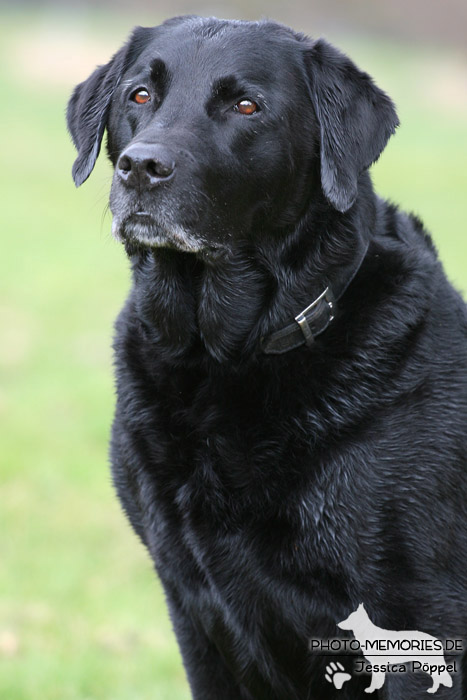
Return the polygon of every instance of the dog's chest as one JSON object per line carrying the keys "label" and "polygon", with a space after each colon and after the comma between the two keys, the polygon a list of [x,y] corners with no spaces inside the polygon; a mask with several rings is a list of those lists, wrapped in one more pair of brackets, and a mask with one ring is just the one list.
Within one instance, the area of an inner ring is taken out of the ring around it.
{"label": "dog's chest", "polygon": [[[243,658],[242,664],[259,664],[253,649],[263,649],[260,656],[267,665],[279,654],[290,675],[299,678],[308,661],[308,641],[312,634],[331,635],[341,610],[348,608],[348,576],[344,565],[357,541],[338,504],[343,494],[325,482],[329,455],[317,439],[318,410],[313,405],[313,390],[294,376],[292,367],[282,387],[276,377],[263,377],[258,373],[240,377],[189,371],[144,371],[142,361],[137,363],[120,383],[115,435],[124,430],[126,440],[119,439],[120,457],[130,452],[138,467],[132,472],[127,461],[115,455],[114,469],[121,496],[130,514],[134,514],[136,529],[142,531],[166,590],[178,601],[227,658]],[[333,467],[328,470],[331,480],[337,475]],[[286,391],[290,383],[297,387],[296,392]],[[133,390],[124,394],[130,383]],[[132,401],[125,405],[125,395]]]}
{"label": "dog's chest", "polygon": [[[191,518],[195,522],[205,523],[214,533],[226,528],[234,532],[254,521],[274,518],[283,511],[287,501],[302,493],[306,483],[314,480],[314,435],[307,425],[308,409],[299,398],[281,396],[280,391],[274,391],[249,377],[198,376],[186,372],[166,378],[141,406],[141,422],[147,422],[143,432],[152,458],[146,465],[164,500],[171,501],[179,519]],[[156,444],[160,447],[156,454],[151,448]]]}
{"label": "dog's chest", "polygon": [[[322,482],[321,468],[314,450],[314,438],[306,423],[307,410],[301,402],[289,396],[286,403],[280,394],[249,382],[180,374],[169,377],[157,388],[157,397],[149,397],[151,403],[141,405],[141,422],[147,421],[143,431],[148,442],[145,453],[153,456],[144,466],[153,486],[150,499],[156,502],[152,524],[153,553],[160,568],[168,575],[172,568],[177,585],[191,589],[183,593],[186,599],[197,589],[213,597],[231,597],[236,590],[240,607],[247,589],[251,599],[270,601],[277,580],[310,592],[313,587],[311,579],[326,587],[337,574],[336,562],[344,558],[340,550],[347,546],[335,529],[340,527],[345,533],[345,525],[332,511],[338,508],[332,491],[328,492]],[[180,577],[179,564],[182,560],[184,572]]]}

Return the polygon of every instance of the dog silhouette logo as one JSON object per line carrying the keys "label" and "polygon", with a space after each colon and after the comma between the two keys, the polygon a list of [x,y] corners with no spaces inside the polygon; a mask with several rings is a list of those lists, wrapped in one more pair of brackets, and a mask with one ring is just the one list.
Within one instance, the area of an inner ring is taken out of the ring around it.
{"label": "dog silhouette logo", "polygon": [[344,620],[338,623],[338,627],[352,632],[369,664],[378,670],[372,670],[371,685],[364,690],[367,694],[379,689],[384,685],[386,670],[388,666],[395,665],[399,666],[411,662],[413,670],[421,670],[432,676],[433,684],[426,692],[435,693],[441,685],[451,688],[453,684],[452,678],[447,670],[442,643],[436,638],[431,635],[417,631],[397,631],[380,628],[372,623],[362,603],[357,609]]}

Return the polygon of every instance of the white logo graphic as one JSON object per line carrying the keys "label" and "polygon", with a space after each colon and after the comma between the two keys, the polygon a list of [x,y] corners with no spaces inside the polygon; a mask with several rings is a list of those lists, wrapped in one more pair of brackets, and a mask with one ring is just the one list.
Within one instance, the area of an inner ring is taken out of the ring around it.
{"label": "white logo graphic", "polygon": [[333,684],[336,689],[340,690],[346,681],[351,680],[351,675],[346,672],[344,668],[340,662],[332,662],[326,666],[326,673],[325,678],[328,682]]}
{"label": "white logo graphic", "polygon": [[[369,618],[364,606],[360,604],[358,608],[344,620],[337,625],[342,629],[352,631],[361,648],[366,659],[373,666],[371,684],[364,690],[367,694],[383,687],[385,680],[385,674],[388,666],[395,665],[399,666],[405,663],[413,662],[413,670],[421,670],[431,675],[434,684],[426,692],[435,693],[441,684],[451,688],[453,683],[445,661],[441,642],[431,635],[416,631],[406,631],[402,632],[382,629],[373,624]],[[427,654],[419,650],[428,650],[432,653]],[[394,653],[399,648],[402,652]],[[392,653],[386,650],[391,649]]]}

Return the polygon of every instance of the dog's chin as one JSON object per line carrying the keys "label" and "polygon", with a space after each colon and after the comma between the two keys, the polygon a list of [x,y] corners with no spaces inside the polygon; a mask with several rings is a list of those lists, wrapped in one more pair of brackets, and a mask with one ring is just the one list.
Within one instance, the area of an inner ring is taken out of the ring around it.
{"label": "dog's chin", "polygon": [[136,212],[122,220],[114,216],[112,227],[112,234],[117,241],[124,243],[125,247],[130,250],[145,249],[155,249],[166,248],[187,253],[203,254],[215,249],[200,238],[182,226],[161,224],[151,215],[144,212]]}

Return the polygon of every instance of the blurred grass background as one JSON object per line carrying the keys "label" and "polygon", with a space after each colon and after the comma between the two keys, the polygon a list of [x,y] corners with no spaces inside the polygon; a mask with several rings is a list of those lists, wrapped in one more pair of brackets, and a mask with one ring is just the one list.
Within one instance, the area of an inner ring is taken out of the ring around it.
{"label": "blurred grass background", "polygon": [[[153,24],[187,9],[204,15],[203,8],[173,3],[169,8],[141,3],[134,10],[70,3],[48,7],[35,4],[0,7],[1,99],[0,238],[0,682],[0,700],[188,700],[189,694],[162,595],[149,559],[124,518],[112,490],[107,462],[107,442],[113,407],[111,342],[113,321],[125,297],[130,277],[124,253],[110,237],[110,216],[104,213],[112,172],[102,157],[91,179],[76,192],[69,173],[75,154],[66,132],[64,118],[66,100],[74,84],[87,76],[97,63],[107,61],[134,24]],[[209,11],[220,16],[274,16],[316,36],[331,25],[327,37],[349,53],[395,99],[402,124],[373,171],[378,192],[421,216],[432,232],[449,275],[458,288],[467,291],[467,196],[467,61],[461,43],[435,45],[431,38],[389,35],[383,18],[379,35],[374,26],[349,32],[334,6],[333,22],[315,24],[292,3],[293,17],[257,3],[245,8],[217,3]]]}

